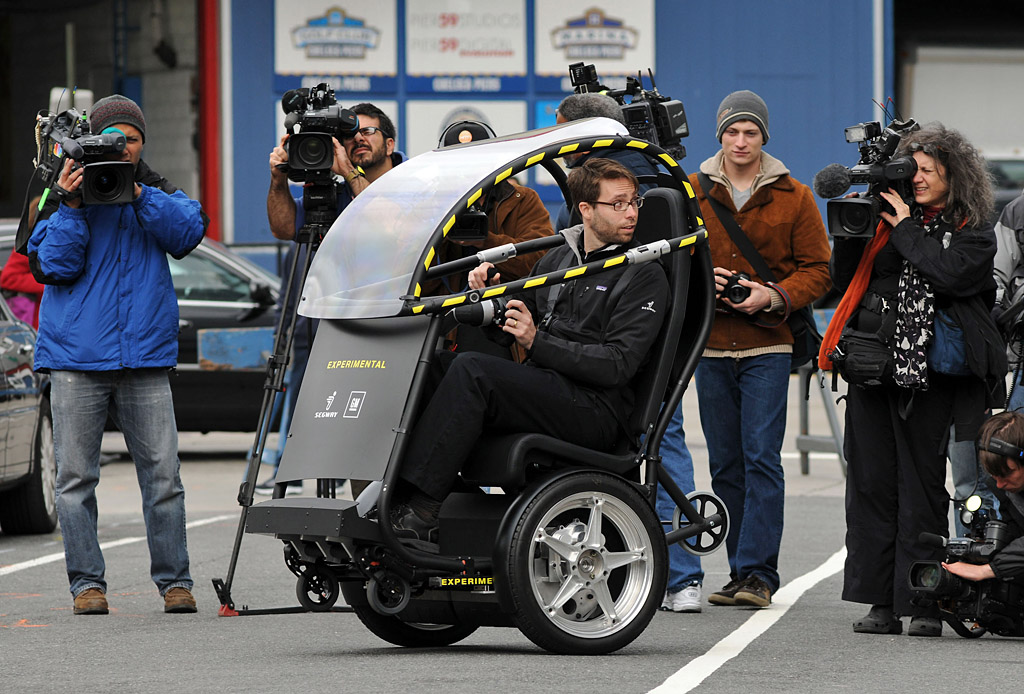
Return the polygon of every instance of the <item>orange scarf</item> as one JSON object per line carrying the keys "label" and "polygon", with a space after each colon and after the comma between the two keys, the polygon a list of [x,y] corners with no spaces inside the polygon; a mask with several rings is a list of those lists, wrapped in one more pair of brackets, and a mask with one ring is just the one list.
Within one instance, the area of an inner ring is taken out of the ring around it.
{"label": "orange scarf", "polygon": [[874,237],[867,245],[852,280],[834,313],[822,341],[818,357],[818,367],[823,370],[831,370],[832,364],[829,354],[835,347],[845,325],[859,305],[867,289],[876,256],[889,240],[891,228],[885,221],[879,223]]}

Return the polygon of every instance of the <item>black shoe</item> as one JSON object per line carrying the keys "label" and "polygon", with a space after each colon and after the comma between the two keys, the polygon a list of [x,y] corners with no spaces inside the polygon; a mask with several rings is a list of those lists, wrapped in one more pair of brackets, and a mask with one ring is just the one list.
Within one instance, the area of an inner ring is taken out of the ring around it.
{"label": "black shoe", "polygon": [[736,604],[735,597],[737,592],[745,583],[747,579],[731,579],[721,590],[710,594],[708,597],[708,602],[713,605],[719,605],[732,606]]}
{"label": "black shoe", "polygon": [[436,545],[438,532],[438,523],[436,519],[432,521],[421,518],[408,504],[399,504],[391,513],[391,520],[396,536],[401,540],[407,540],[411,544],[421,543]]}
{"label": "black shoe", "polygon": [[853,632],[860,633],[897,635],[902,633],[902,622],[894,613],[891,605],[874,605],[866,616],[853,623]]}
{"label": "black shoe", "polygon": [[909,636],[938,637],[942,635],[942,621],[935,617],[919,616],[912,617],[907,632]]}
{"label": "black shoe", "polygon": [[[276,481],[276,477],[271,477],[254,487],[254,493],[258,495],[269,496],[273,494]],[[294,481],[288,483],[286,487],[285,496],[301,494],[303,490],[302,481]]]}
{"label": "black shoe", "polygon": [[762,579],[755,575],[748,578],[736,592],[734,596],[735,605],[762,607],[768,607],[771,603],[772,589]]}

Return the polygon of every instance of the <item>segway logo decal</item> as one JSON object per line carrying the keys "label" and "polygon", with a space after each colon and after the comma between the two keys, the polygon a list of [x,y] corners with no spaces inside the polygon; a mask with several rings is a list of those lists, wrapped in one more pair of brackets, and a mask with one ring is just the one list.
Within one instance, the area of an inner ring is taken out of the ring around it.
{"label": "segway logo decal", "polygon": [[358,418],[360,414],[366,394],[366,391],[352,391],[350,394],[343,417],[346,418]]}
{"label": "segway logo decal", "polygon": [[330,410],[331,407],[337,395],[337,391],[333,391],[331,395],[326,398],[326,410]]}

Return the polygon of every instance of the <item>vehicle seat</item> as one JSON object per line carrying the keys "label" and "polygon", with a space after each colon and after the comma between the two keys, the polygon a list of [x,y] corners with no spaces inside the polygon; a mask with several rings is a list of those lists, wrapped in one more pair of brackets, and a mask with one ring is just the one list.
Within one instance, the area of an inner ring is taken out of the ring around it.
{"label": "vehicle seat", "polygon": [[[481,437],[461,471],[463,479],[473,484],[502,487],[506,492],[522,488],[537,470],[569,465],[594,467],[628,477],[637,476],[641,438],[660,415],[669,383],[677,378],[689,356],[694,350],[704,348],[692,338],[699,333],[700,311],[687,312],[687,302],[695,300],[694,292],[707,293],[705,271],[690,252],[680,251],[660,259],[668,273],[671,303],[668,315],[655,342],[649,360],[634,379],[635,407],[630,419],[630,432],[612,451],[597,451],[543,434],[531,433]],[[643,243],[682,236],[691,232],[686,223],[686,204],[682,193],[674,188],[662,187],[648,191],[637,223],[636,238]]]}

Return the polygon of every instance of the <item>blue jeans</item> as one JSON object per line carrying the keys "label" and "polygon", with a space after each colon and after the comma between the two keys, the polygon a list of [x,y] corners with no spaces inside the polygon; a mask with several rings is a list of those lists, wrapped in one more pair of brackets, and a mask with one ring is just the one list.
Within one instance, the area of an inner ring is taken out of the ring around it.
{"label": "blue jeans", "polygon": [[[662,470],[687,494],[695,490],[692,457],[686,445],[683,424],[682,404],[680,403],[661,442]],[[680,543],[669,546],[669,574],[666,592],[675,593],[690,585],[701,584],[704,577],[699,558],[684,549]],[[657,493],[656,510],[663,523],[671,523],[676,505],[660,484]]]}
{"label": "blue jeans", "polygon": [[97,535],[97,505],[95,488],[99,480],[101,443],[108,411],[124,435],[128,450],[135,464],[141,493],[151,561],[151,575],[162,596],[173,587],[192,588],[186,541],[184,491],[180,478],[176,428],[167,370],[163,368],[99,372],[53,371],[51,375],[53,419],[57,468],[57,507],[64,544],[71,593],[76,596],[85,590],[94,587],[106,591],[105,566]]}
{"label": "blue jeans", "polygon": [[999,503],[994,494],[995,482],[978,460],[974,441],[955,441],[955,427],[951,427],[948,453],[955,492],[954,517],[954,528],[957,537],[964,537],[967,531],[960,518],[960,512],[967,497],[976,494],[982,498],[982,507],[993,510],[998,515]]}
{"label": "blue jeans", "polygon": [[1021,379],[1024,378],[1024,369],[1022,369],[1020,375],[1016,378],[1014,389],[1006,408],[1007,411],[1020,411],[1024,410],[1024,387],[1021,383]]}
{"label": "blue jeans", "polygon": [[784,438],[791,357],[787,354],[769,354],[745,358],[702,358],[696,370],[696,382],[702,426],[707,444],[713,489],[726,505],[730,518],[730,528],[726,540],[731,576],[741,580],[756,574],[774,591],[779,587],[778,559],[783,527],[784,499],[784,476],[781,464],[781,450]]}

